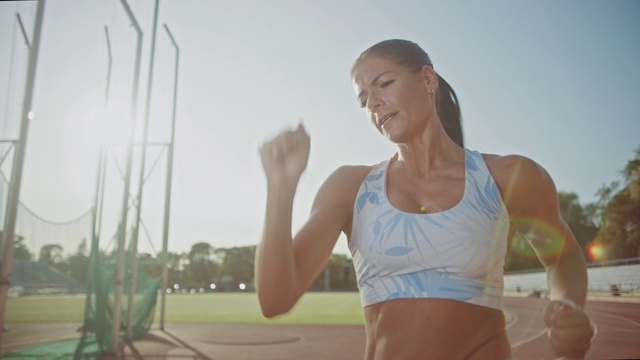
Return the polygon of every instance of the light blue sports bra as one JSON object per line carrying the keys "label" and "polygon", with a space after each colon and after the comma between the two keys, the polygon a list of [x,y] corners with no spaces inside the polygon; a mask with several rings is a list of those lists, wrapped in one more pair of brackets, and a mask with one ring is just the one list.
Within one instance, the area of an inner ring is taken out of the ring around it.
{"label": "light blue sports bra", "polygon": [[481,154],[465,148],[465,192],[460,202],[450,209],[438,213],[424,214],[407,213],[396,209],[387,199],[386,182],[389,160],[376,165],[360,186],[355,202],[352,230],[349,246],[356,272],[363,307],[384,301],[400,298],[440,298],[456,300],[501,310],[503,290],[503,269],[509,229],[509,217],[497,186]]}

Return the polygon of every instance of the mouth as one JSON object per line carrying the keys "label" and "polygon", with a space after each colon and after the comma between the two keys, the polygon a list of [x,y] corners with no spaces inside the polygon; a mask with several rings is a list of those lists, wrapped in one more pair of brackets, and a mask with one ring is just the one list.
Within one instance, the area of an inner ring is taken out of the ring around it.
{"label": "mouth", "polygon": [[380,121],[380,125],[381,127],[395,116],[398,113],[393,113],[386,116]]}

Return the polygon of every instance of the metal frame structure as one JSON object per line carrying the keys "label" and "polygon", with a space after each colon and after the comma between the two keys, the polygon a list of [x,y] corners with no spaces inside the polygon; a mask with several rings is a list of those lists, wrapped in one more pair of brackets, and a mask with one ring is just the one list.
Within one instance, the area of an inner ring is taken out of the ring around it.
{"label": "metal frame structure", "polygon": [[155,0],[155,7],[153,21],[151,44],[149,70],[147,81],[147,91],[144,122],[139,176],[138,181],[138,188],[136,206],[136,219],[132,235],[132,244],[131,248],[132,264],[130,274],[130,288],[128,302],[128,308],[126,334],[127,339],[132,339],[133,316],[133,312],[137,281],[137,257],[139,228],[141,217],[142,202],[146,163],[147,146],[152,84],[153,78],[156,32],[159,6],[159,0]]}
{"label": "metal frame structure", "polygon": [[178,79],[179,57],[180,50],[167,25],[163,24],[167,34],[172,44],[176,48],[175,61],[173,95],[171,133],[171,138],[168,146],[167,161],[167,168],[165,192],[164,222],[163,235],[163,248],[162,252],[163,256],[162,262],[163,266],[162,277],[161,307],[160,320],[160,329],[164,331],[166,300],[166,291],[168,279],[168,236],[171,198],[173,159],[173,154],[175,135],[176,112],[177,102],[177,89]]}
{"label": "metal frame structure", "polygon": [[16,143],[9,187],[9,193],[2,237],[2,244],[4,256],[2,264],[2,277],[0,285],[0,345],[1,347],[7,296],[10,285],[10,276],[12,271],[15,229],[25,153],[28,135],[29,123],[33,116],[31,108],[32,104],[40,42],[44,10],[44,0],[39,0],[37,6],[33,38],[30,45],[19,15],[17,17],[26,43],[29,48],[29,55],[27,77],[22,109],[22,113],[19,137]]}
{"label": "metal frame structure", "polygon": [[116,292],[113,316],[112,341],[112,351],[117,352],[119,345],[119,335],[122,310],[122,298],[124,287],[125,265],[125,248],[127,225],[128,209],[131,180],[134,135],[137,110],[138,91],[143,35],[142,31],[126,0],[120,0],[137,34],[136,57],[132,93],[131,116],[131,125],[129,137],[129,141],[127,145],[127,158],[125,168],[125,182],[123,194],[121,213],[121,218],[118,229],[117,262],[116,279]]}
{"label": "metal frame structure", "polygon": [[[112,340],[110,351],[117,354],[120,350],[120,337],[125,274],[125,250],[127,234],[127,224],[132,206],[136,206],[136,216],[131,235],[133,258],[133,267],[131,276],[126,337],[130,339],[132,335],[133,302],[135,295],[137,275],[137,243],[141,219],[141,206],[145,174],[146,150],[149,145],[147,135],[149,121],[159,0],[155,0],[155,6],[145,113],[143,139],[141,144],[136,144],[135,139],[143,34],[142,30],[126,0],[120,1],[137,36],[130,114],[131,121],[129,138],[126,147],[126,162],[124,171],[121,175],[124,183],[120,218],[117,231],[115,288],[114,306],[112,316]],[[4,229],[0,244],[4,249],[0,287],[0,346],[2,342],[2,331],[8,291],[10,286],[9,277],[11,272],[16,221],[20,187],[29,123],[33,116],[31,109],[44,9],[44,0],[38,1],[33,40],[30,42],[19,14],[16,15],[24,41],[29,49],[29,63],[23,103],[19,139],[3,141],[13,143],[14,153]],[[166,285],[168,280],[167,266],[168,260],[168,240],[176,117],[179,56],[179,48],[167,25],[162,24],[175,50],[175,64],[170,142],[159,144],[167,147],[167,163],[165,185],[165,202],[164,207],[162,265],[162,302],[160,326],[164,331]],[[92,212],[92,247],[98,248],[102,223],[107,157],[107,146],[103,143],[100,149],[96,175],[94,204]],[[142,145],[141,162],[137,195],[134,199],[130,194],[134,147]],[[112,59],[111,46],[108,27],[104,26],[104,30],[108,49],[108,64],[106,86],[104,101],[106,109],[109,99]],[[0,160],[0,165],[8,155],[11,149]],[[96,271],[100,268],[96,257]],[[107,311],[107,309],[96,309],[96,311]],[[88,293],[86,301],[91,301]]]}
{"label": "metal frame structure", "polygon": [[[92,211],[91,251],[89,259],[93,259],[92,268],[94,276],[94,284],[99,284],[100,280],[99,245],[99,240],[101,232],[104,192],[106,161],[106,148],[104,144],[101,144],[99,152],[97,169],[96,173],[95,196]],[[108,54],[108,61],[107,74],[104,105],[106,110],[108,102],[111,78],[112,60],[111,46],[109,34],[107,25],[104,28]],[[84,317],[85,319],[89,316],[89,312],[91,300],[91,291],[87,288]],[[95,312],[106,310],[101,308],[100,303],[96,302]],[[87,335],[88,329],[83,325],[82,330],[83,337]],[[99,287],[95,287],[96,297],[104,294],[99,294]]]}

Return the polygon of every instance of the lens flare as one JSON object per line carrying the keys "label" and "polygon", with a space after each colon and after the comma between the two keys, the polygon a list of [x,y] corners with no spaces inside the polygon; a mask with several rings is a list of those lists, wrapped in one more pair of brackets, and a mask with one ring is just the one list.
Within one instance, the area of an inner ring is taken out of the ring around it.
{"label": "lens flare", "polygon": [[596,240],[592,242],[587,246],[587,253],[591,261],[600,261],[606,259],[606,250],[604,244],[597,240]]}
{"label": "lens flare", "polygon": [[529,217],[519,217],[512,220],[518,227],[518,234],[515,235],[512,241],[512,250],[528,257],[538,257],[542,259],[547,258],[554,258],[559,255],[564,247],[564,237],[562,232],[554,226],[549,224],[541,219]]}

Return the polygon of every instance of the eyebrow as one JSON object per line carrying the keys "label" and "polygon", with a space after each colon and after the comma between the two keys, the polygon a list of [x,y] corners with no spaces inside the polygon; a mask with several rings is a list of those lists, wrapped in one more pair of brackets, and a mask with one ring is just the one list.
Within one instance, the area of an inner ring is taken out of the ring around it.
{"label": "eyebrow", "polygon": [[[379,79],[381,77],[385,74],[394,71],[392,70],[388,70],[386,71],[385,71],[376,76],[371,82],[371,85],[375,85]],[[363,91],[360,91],[357,96],[357,97],[359,100],[363,93]]]}

